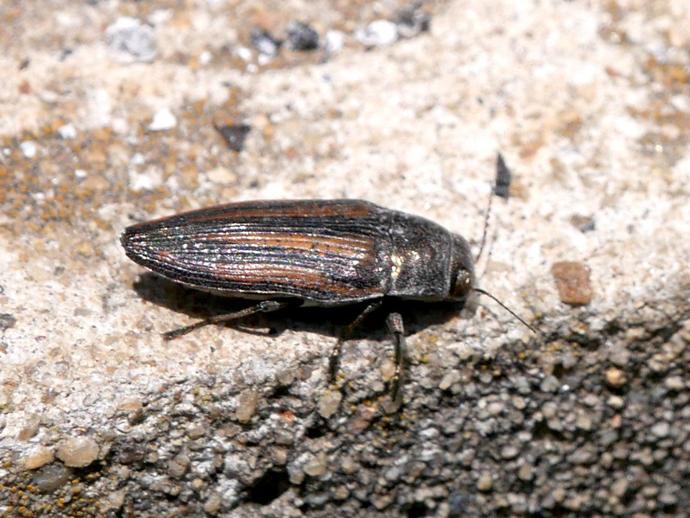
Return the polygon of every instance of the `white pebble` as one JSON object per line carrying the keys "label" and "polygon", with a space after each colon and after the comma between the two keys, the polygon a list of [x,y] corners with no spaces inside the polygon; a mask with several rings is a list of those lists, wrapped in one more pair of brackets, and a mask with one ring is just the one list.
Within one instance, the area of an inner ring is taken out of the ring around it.
{"label": "white pebble", "polygon": [[120,17],[106,29],[105,38],[110,49],[115,52],[119,61],[124,62],[149,62],[153,61],[156,55],[156,44],[154,30],[148,25],[143,24],[137,19],[129,17]]}
{"label": "white pebble", "polygon": [[252,57],[252,52],[250,48],[244,47],[240,46],[242,47],[238,47],[235,51],[238,57],[244,61],[247,62],[251,61]]}
{"label": "white pebble", "polygon": [[163,108],[156,112],[151,123],[148,128],[149,130],[154,131],[160,131],[169,130],[175,127],[177,123],[177,120],[173,113],[167,108]]}
{"label": "white pebble", "polygon": [[344,33],[340,31],[334,30],[330,30],[325,35],[325,50],[327,54],[332,55],[339,53],[342,49],[344,45]]}
{"label": "white pebble", "polygon": [[71,124],[66,124],[58,128],[58,133],[62,139],[72,139],[76,137],[76,130],[73,124],[69,123]]}
{"label": "white pebble", "polygon": [[395,23],[385,20],[377,20],[372,22],[365,28],[357,31],[356,36],[359,42],[368,47],[385,46],[394,43],[398,38],[398,29]]}
{"label": "white pebble", "polygon": [[20,144],[20,148],[25,157],[29,159],[34,158],[37,152],[37,147],[34,141],[25,141]]}

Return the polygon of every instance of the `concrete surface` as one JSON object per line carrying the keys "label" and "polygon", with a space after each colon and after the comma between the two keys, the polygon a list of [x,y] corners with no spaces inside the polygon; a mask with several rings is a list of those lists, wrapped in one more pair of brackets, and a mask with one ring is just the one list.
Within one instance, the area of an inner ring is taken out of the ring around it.
{"label": "concrete surface", "polygon": [[[347,514],[399,516],[532,515],[684,515],[690,504],[690,372],[690,146],[690,6],[682,0],[432,2],[422,7],[431,17],[431,31],[381,47],[363,48],[355,32],[373,20],[393,20],[402,3],[193,1],[14,1],[0,5],[0,10],[0,196],[0,510],[8,516],[150,516],[161,515],[286,516]],[[328,352],[353,311],[299,312],[251,320],[248,329],[208,327],[166,344],[159,333],[221,310],[227,305],[154,278],[126,259],[117,238],[127,224],[215,203],[258,198],[361,198],[428,217],[478,244],[498,151],[514,175],[509,200],[494,199],[490,228],[491,256],[480,260],[481,284],[541,330],[536,337],[487,298],[472,315],[414,306],[407,317],[409,369],[402,412],[386,413],[386,379],[390,376],[392,353],[381,320],[374,319],[344,350],[339,392],[328,388],[324,370]],[[260,25],[280,36],[291,20],[307,20],[318,32],[341,31],[345,47],[334,55],[283,50],[275,60],[257,56],[250,43],[249,29]],[[578,307],[561,303],[551,265],[563,261],[579,263],[591,282],[591,302]],[[213,125],[251,124],[243,152],[230,152]],[[114,43],[107,30],[124,16],[139,20],[131,50]]]}

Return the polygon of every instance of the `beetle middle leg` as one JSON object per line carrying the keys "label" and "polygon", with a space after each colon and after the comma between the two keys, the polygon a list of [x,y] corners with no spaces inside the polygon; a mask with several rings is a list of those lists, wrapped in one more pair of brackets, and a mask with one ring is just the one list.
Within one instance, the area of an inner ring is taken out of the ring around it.
{"label": "beetle middle leg", "polygon": [[267,300],[257,304],[235,312],[213,316],[193,324],[176,329],[163,333],[163,338],[167,341],[186,334],[194,330],[210,324],[216,324],[240,319],[256,313],[268,313],[282,309],[290,305],[291,302]]}
{"label": "beetle middle leg", "polygon": [[339,365],[339,362],[342,349],[343,343],[350,338],[353,332],[362,322],[370,314],[380,308],[383,303],[382,298],[369,303],[360,314],[356,317],[354,321],[349,324],[339,338],[332,350],[329,359],[329,374],[330,382],[333,383],[335,379]]}

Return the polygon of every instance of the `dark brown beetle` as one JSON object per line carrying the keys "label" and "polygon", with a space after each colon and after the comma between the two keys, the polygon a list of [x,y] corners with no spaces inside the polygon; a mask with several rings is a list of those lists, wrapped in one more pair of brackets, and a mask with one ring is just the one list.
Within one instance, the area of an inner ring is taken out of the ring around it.
{"label": "dark brown beetle", "polygon": [[[190,287],[230,297],[258,299],[258,304],[230,314],[215,316],[192,325],[166,333],[168,339],[179,336],[204,325],[235,320],[255,313],[276,311],[289,305],[330,306],[367,302],[367,306],[337,343],[330,358],[331,377],[335,374],[342,343],[363,318],[391,298],[427,301],[464,301],[474,291],[487,293],[475,287],[474,262],[466,239],[426,219],[381,207],[362,200],[282,200],[233,203],[189,212],[128,227],[120,239],[129,258],[158,274]],[[399,313],[393,312],[387,316],[387,325],[395,340],[396,371],[392,384],[393,396],[397,401],[403,366],[404,342],[403,320]]]}

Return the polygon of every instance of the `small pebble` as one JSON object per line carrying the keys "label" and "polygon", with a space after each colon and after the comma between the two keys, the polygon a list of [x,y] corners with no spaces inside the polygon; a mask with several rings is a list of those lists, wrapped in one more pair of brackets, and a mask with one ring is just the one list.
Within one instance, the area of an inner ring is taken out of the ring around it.
{"label": "small pebble", "polygon": [[609,386],[617,388],[625,385],[627,380],[624,372],[619,369],[615,368],[608,368],[605,374],[606,382]]}
{"label": "small pebble", "polygon": [[173,113],[167,108],[162,108],[155,113],[153,117],[152,121],[147,128],[152,131],[162,131],[169,130],[173,128],[177,125],[177,120]]}
{"label": "small pebble", "polygon": [[551,270],[561,302],[573,306],[586,305],[590,303],[593,297],[593,292],[590,279],[590,274],[589,270],[584,263],[573,261],[561,261],[553,264]]}
{"label": "small pebble", "polygon": [[251,126],[244,124],[230,124],[226,125],[217,125],[216,129],[220,134],[226,143],[228,148],[233,151],[239,152],[243,150],[245,141],[248,135],[251,130]]}
{"label": "small pebble", "polygon": [[523,398],[519,396],[514,396],[510,399],[513,405],[517,410],[521,410],[525,409],[527,405],[527,401]]}
{"label": "small pebble", "polygon": [[493,486],[493,482],[491,474],[487,472],[483,472],[480,476],[477,482],[477,489],[483,492],[487,492],[491,490]]}
{"label": "small pebble", "polygon": [[340,405],[342,398],[342,393],[337,390],[326,390],[320,399],[318,405],[318,411],[321,416],[327,419],[334,415]]}
{"label": "small pebble", "polygon": [[505,445],[501,450],[501,457],[507,460],[513,459],[513,458],[517,457],[519,453],[519,449],[515,446],[511,445]]}
{"label": "small pebble", "polygon": [[[679,391],[685,389],[685,384],[683,380],[680,376],[670,376],[664,381],[664,385],[671,390],[675,390]],[[1,323],[0,326],[1,329]]]}
{"label": "small pebble", "polygon": [[558,412],[558,406],[555,402],[551,401],[546,401],[542,407],[542,413],[545,418],[550,419],[556,416]]}
{"label": "small pebble", "polygon": [[142,172],[138,172],[134,167],[129,170],[129,186],[134,191],[142,191],[153,190],[160,186],[163,180],[162,176],[162,172],[159,168],[151,167]]}
{"label": "small pebble", "polygon": [[528,464],[522,464],[518,470],[518,478],[524,481],[530,481],[533,477],[534,470],[532,466]]}
{"label": "small pebble", "polygon": [[578,361],[575,355],[569,352],[565,352],[560,356],[560,360],[561,364],[565,370],[569,370],[573,368],[577,365]]}
{"label": "small pebble", "polygon": [[395,23],[385,20],[377,20],[372,22],[363,29],[358,30],[356,34],[357,40],[366,47],[375,47],[391,45],[398,39],[398,29]]}
{"label": "small pebble", "polygon": [[221,497],[217,494],[213,492],[207,499],[203,506],[203,510],[207,513],[213,515],[217,514],[219,512],[222,501]]}
{"label": "small pebble", "polygon": [[187,430],[187,435],[190,439],[194,440],[200,438],[204,436],[208,427],[204,425],[198,423],[190,426]]}
{"label": "small pebble", "polygon": [[12,314],[8,313],[0,313],[0,331],[5,331],[15,326],[16,322],[16,318]]}
{"label": "small pebble", "polygon": [[544,377],[541,383],[540,387],[543,392],[548,392],[552,393],[558,391],[560,384],[557,378],[551,375]]}
{"label": "small pebble", "polygon": [[143,24],[137,19],[129,17],[120,17],[106,29],[105,37],[108,47],[116,54],[118,61],[125,63],[138,62],[150,62],[154,60],[156,56],[156,44],[154,31],[150,26]]}
{"label": "small pebble", "polygon": [[24,468],[28,470],[32,470],[37,469],[54,461],[54,454],[52,449],[42,445],[37,445],[31,449],[23,460]]}
{"label": "small pebble", "polygon": [[250,39],[253,46],[260,54],[270,57],[274,57],[278,55],[282,42],[273,37],[267,30],[260,28],[255,28],[251,30]]}
{"label": "small pebble", "polygon": [[244,390],[238,397],[238,406],[236,412],[237,419],[242,423],[246,423],[250,422],[256,410],[259,399],[259,394],[252,390]]}
{"label": "small pebble", "polygon": [[496,162],[496,171],[494,193],[497,196],[508,200],[510,193],[510,186],[512,177],[512,173],[506,164],[504,159],[501,153],[498,152]]}
{"label": "small pebble", "polygon": [[575,424],[579,428],[583,430],[588,431],[592,429],[592,421],[591,417],[587,414],[579,414],[576,418]]}
{"label": "small pebble", "polygon": [[68,469],[63,465],[59,463],[52,463],[41,468],[36,471],[32,478],[32,482],[38,489],[42,493],[51,493],[59,489],[69,482],[71,475],[71,470]]}
{"label": "small pebble", "polygon": [[40,415],[36,414],[31,414],[27,416],[27,417],[17,435],[17,440],[22,441],[27,441],[36,435],[39,429],[41,420]]}
{"label": "small pebble", "polygon": [[246,47],[240,46],[235,49],[235,52],[239,58],[246,62],[250,62],[252,59],[252,50]]}
{"label": "small pebble", "polygon": [[34,141],[25,141],[20,144],[20,148],[23,154],[27,159],[31,159],[35,157],[37,152],[37,147]]}
{"label": "small pebble", "polygon": [[581,465],[593,463],[596,459],[596,454],[588,444],[586,446],[579,448],[569,455],[568,460],[573,463]]}
{"label": "small pebble", "polygon": [[323,476],[326,472],[327,468],[327,459],[325,453],[319,453],[308,460],[305,464],[303,469],[306,474],[312,477],[319,477]]}
{"label": "small pebble", "polygon": [[287,32],[287,41],[290,49],[296,51],[308,51],[317,49],[319,45],[319,35],[313,28],[303,22],[293,21],[288,25]]}
{"label": "small pebble", "polygon": [[340,52],[344,46],[344,42],[345,36],[343,32],[335,30],[331,30],[326,33],[325,37],[325,41],[324,48],[327,55],[334,55]]}
{"label": "small pebble", "polygon": [[623,348],[617,348],[609,353],[609,359],[612,363],[618,367],[624,367],[628,364],[630,357],[630,353],[627,349]]}
{"label": "small pebble", "polygon": [[88,437],[75,437],[60,441],[57,446],[56,456],[68,467],[86,467],[96,460],[99,452],[99,446],[94,440]]}
{"label": "small pebble", "polygon": [[624,407],[625,403],[625,402],[623,398],[619,396],[614,395],[610,397],[609,397],[607,401],[607,404],[613,408],[619,409]]}
{"label": "small pebble", "polygon": [[189,458],[186,454],[181,453],[174,457],[168,464],[168,474],[175,478],[181,478],[187,471],[189,467],[191,462]]}
{"label": "small pebble", "polygon": [[574,215],[570,218],[570,223],[579,230],[584,233],[592,231],[596,228],[594,219],[590,216]]}
{"label": "small pebble", "polygon": [[61,138],[66,140],[75,138],[77,134],[76,130],[73,124],[66,124],[60,127],[59,127],[57,131]]}
{"label": "small pebble", "polygon": [[214,183],[223,184],[230,184],[234,183],[237,179],[237,175],[233,172],[227,168],[220,166],[208,171],[207,175],[208,179]]}
{"label": "small pebble", "polygon": [[611,492],[618,498],[622,498],[627,491],[629,484],[626,478],[620,478],[614,482],[611,486]]}
{"label": "small pebble", "polygon": [[420,3],[416,3],[411,6],[400,10],[395,18],[395,23],[396,23],[399,35],[404,38],[411,38],[423,32],[427,32],[430,27],[430,23],[431,19],[429,15],[420,9]]}
{"label": "small pebble", "polygon": [[661,421],[652,426],[651,431],[656,437],[663,438],[669,435],[670,429],[670,425],[666,422]]}
{"label": "small pebble", "polygon": [[127,493],[123,489],[118,491],[114,491],[108,494],[104,499],[99,502],[99,508],[100,512],[104,513],[110,511],[117,511],[123,506],[125,499]]}
{"label": "small pebble", "polygon": [[341,461],[340,465],[343,472],[346,474],[350,475],[358,471],[359,466],[352,458],[348,456],[344,456]]}

